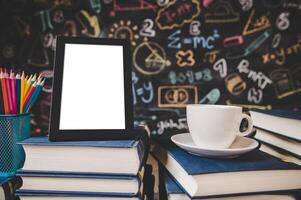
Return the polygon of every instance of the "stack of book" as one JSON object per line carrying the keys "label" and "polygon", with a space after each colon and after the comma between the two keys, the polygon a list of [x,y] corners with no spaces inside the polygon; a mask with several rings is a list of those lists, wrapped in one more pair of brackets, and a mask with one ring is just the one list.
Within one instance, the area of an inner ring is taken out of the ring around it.
{"label": "stack of book", "polygon": [[148,137],[142,137],[136,140],[89,141],[73,142],[50,142],[47,137],[34,137],[26,140],[21,143],[24,148],[26,156],[25,162],[23,168],[16,174],[21,177],[23,181],[23,186],[15,193],[23,200],[69,200],[73,199],[90,200],[94,199],[131,200],[141,199],[145,196],[144,192],[145,188],[143,182],[149,180],[150,168],[144,164],[147,156],[148,146]]}
{"label": "stack of book", "polygon": [[[159,177],[163,179],[169,175],[171,179],[161,181],[160,188],[165,187],[167,192],[167,199],[195,199],[214,198],[223,200],[254,199],[275,199],[280,200],[295,199],[291,195],[298,192],[301,188],[301,167],[295,164],[283,162],[279,159],[257,149],[239,157],[230,159],[213,159],[196,156],[188,153],[172,144],[157,144],[152,153],[163,167],[164,172]],[[169,187],[172,181],[173,186],[177,185],[177,187]]]}
{"label": "stack of book", "polygon": [[301,112],[280,110],[255,110],[250,112],[254,125],[256,128],[256,133],[255,138],[262,142],[261,150],[266,152],[283,160],[289,162],[293,162],[297,164],[301,165]]}

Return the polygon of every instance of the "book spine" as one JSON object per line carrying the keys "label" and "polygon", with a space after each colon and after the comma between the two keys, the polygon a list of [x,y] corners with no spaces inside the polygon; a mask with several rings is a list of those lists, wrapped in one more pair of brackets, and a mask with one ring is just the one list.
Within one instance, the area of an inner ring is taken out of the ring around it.
{"label": "book spine", "polygon": [[148,136],[146,130],[142,129],[139,129],[137,138],[138,142],[137,146],[137,150],[140,163],[140,169],[146,162],[147,158],[147,154],[150,145]]}

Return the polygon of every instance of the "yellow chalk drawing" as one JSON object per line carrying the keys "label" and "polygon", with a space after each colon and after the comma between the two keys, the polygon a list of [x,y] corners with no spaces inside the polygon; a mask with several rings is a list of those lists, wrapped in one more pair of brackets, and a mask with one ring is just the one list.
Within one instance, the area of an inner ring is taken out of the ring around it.
{"label": "yellow chalk drawing", "polygon": [[132,45],[135,46],[136,44],[136,40],[139,39],[138,28],[138,26],[137,25],[133,25],[131,21],[130,20],[126,21],[120,20],[119,23],[114,23],[109,30],[108,38],[128,39],[130,40]]}
{"label": "yellow chalk drawing", "polygon": [[194,8],[196,8],[196,12],[188,19],[184,19],[181,23],[174,23],[171,25],[164,25],[159,22],[160,18],[162,17],[166,10],[167,10],[172,6],[177,3],[177,0],[172,0],[174,1],[171,1],[165,6],[158,11],[155,21],[158,26],[161,30],[165,30],[170,29],[182,27],[185,24],[190,23],[199,15],[201,11],[200,3],[198,0],[182,1],[185,3],[191,3]]}
{"label": "yellow chalk drawing", "polygon": [[166,59],[166,53],[164,49],[158,44],[153,42],[144,42],[142,43],[136,47],[133,53],[133,63],[135,68],[141,73],[147,75],[153,75],[158,74],[167,66],[171,65],[170,61]]}
{"label": "yellow chalk drawing", "polygon": [[176,86],[172,85],[173,86],[159,86],[158,89],[158,107],[174,107],[181,108],[186,107],[186,104],[190,103],[194,103],[194,104],[198,103],[198,93],[197,86],[187,85],[180,85]]}
{"label": "yellow chalk drawing", "polygon": [[254,8],[251,12],[247,22],[245,26],[242,34],[244,35],[248,35],[265,29],[271,26],[270,20],[269,20],[267,16],[264,15],[260,17],[255,20],[253,18],[255,13],[255,9]]}
{"label": "yellow chalk drawing", "polygon": [[181,50],[176,53],[177,65],[181,67],[190,67],[194,65],[195,63],[194,54],[192,50],[183,51]]}

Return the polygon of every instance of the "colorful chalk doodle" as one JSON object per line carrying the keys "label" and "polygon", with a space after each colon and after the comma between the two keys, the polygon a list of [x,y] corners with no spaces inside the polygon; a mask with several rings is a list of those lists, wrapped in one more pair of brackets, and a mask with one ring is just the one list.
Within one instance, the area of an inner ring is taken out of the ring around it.
{"label": "colorful chalk doodle", "polygon": [[136,47],[133,53],[133,63],[136,69],[141,73],[147,75],[152,75],[159,74],[165,67],[171,65],[170,61],[166,59],[166,53],[165,51],[159,44],[151,42],[144,42],[140,44],[140,45]]}
{"label": "colorful chalk doodle", "polygon": [[178,0],[174,0],[159,10],[156,17],[156,23],[161,30],[172,29],[177,27],[177,28],[181,27],[185,24],[189,23],[199,15],[201,11],[200,4],[201,3],[197,0],[192,0],[182,1],[184,0],[176,1]]}
{"label": "colorful chalk doodle", "polygon": [[[52,90],[54,59],[57,38],[62,35],[73,37],[98,37],[125,39],[131,43],[131,65],[126,68],[132,72],[132,91],[135,124],[147,124],[152,134],[158,136],[186,132],[187,126],[185,108],[187,104],[223,104],[240,106],[250,109],[262,109],[281,108],[301,110],[301,32],[299,19],[301,18],[301,0],[151,0],[43,0],[23,1],[0,0],[0,66],[7,67],[39,74],[45,78],[46,83],[40,98],[32,114],[33,135],[47,134]],[[85,65],[82,72],[85,73]]]}

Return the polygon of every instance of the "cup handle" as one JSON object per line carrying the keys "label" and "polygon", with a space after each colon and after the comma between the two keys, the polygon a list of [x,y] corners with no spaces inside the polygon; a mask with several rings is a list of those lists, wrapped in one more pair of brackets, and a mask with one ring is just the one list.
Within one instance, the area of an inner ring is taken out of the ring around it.
{"label": "cup handle", "polygon": [[248,123],[248,127],[247,130],[243,131],[244,132],[239,132],[238,135],[241,136],[245,137],[246,136],[250,135],[253,129],[253,123],[252,118],[248,115],[244,113],[242,113],[242,120],[245,119],[247,119]]}

